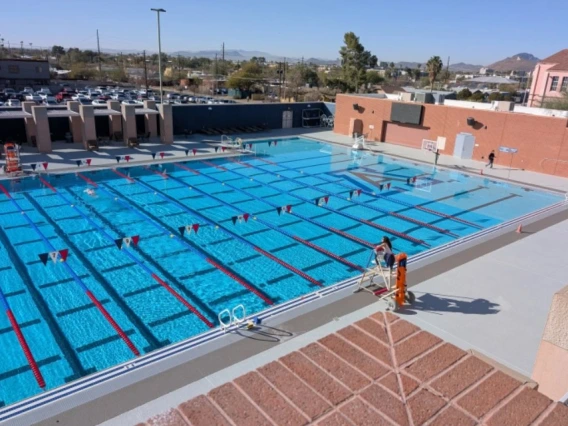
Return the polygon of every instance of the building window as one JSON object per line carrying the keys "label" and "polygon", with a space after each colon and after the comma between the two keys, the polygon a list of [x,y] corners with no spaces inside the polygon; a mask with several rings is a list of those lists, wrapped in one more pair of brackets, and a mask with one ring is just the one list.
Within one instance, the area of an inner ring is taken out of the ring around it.
{"label": "building window", "polygon": [[559,78],[557,75],[556,77],[552,77],[550,89],[550,91],[557,91],[558,84],[559,80]]}
{"label": "building window", "polygon": [[8,68],[8,72],[11,74],[19,74],[20,70],[18,65],[9,65]]}
{"label": "building window", "polygon": [[568,92],[568,77],[563,77],[561,88],[560,90],[564,92]]}

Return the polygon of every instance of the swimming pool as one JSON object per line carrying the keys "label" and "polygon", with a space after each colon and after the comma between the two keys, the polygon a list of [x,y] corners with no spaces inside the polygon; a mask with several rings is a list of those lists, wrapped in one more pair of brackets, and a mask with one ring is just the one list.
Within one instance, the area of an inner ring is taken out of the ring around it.
{"label": "swimming pool", "polygon": [[7,405],[90,374],[217,327],[219,311],[243,304],[251,314],[358,275],[370,259],[370,248],[386,234],[391,237],[395,251],[414,255],[562,201],[565,196],[531,189],[380,155],[354,152],[347,148],[299,138],[253,142],[252,155],[96,171],[82,168],[76,173],[38,176],[33,179],[0,181],[0,223],[0,302],[3,312],[0,316],[0,406]]}

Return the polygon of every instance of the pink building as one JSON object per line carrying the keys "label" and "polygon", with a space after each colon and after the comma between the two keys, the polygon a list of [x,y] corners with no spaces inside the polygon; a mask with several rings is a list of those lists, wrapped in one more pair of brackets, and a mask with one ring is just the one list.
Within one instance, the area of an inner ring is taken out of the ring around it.
{"label": "pink building", "polygon": [[561,97],[563,92],[568,92],[568,49],[564,49],[553,55],[540,61],[535,67],[533,74],[533,79],[529,95],[528,102],[528,107],[539,107],[544,99],[549,98]]}

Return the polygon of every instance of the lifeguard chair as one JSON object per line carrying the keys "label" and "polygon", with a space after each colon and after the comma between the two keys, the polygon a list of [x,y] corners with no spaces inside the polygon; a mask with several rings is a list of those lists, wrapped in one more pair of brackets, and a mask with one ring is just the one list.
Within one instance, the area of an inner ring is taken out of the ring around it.
{"label": "lifeguard chair", "polygon": [[404,252],[392,257],[392,261],[396,262],[396,269],[390,268],[390,265],[383,266],[380,260],[373,267],[367,268],[361,277],[357,288],[355,292],[363,291],[368,292],[387,302],[387,309],[391,310],[395,310],[406,302],[413,304],[416,296],[411,292],[407,290],[406,279],[406,272],[407,256]]}
{"label": "lifeguard chair", "polygon": [[6,162],[4,166],[4,173],[12,175],[16,175],[22,172],[22,168],[20,158],[19,149],[18,145],[11,142],[9,142],[4,145],[4,153]]}

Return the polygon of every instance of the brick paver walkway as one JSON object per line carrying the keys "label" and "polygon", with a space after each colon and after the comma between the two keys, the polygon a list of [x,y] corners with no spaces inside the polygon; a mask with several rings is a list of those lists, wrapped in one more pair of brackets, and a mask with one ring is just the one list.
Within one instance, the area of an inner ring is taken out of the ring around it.
{"label": "brick paver walkway", "polygon": [[298,425],[315,424],[323,426],[362,425],[439,426],[479,426],[568,425],[568,407],[555,402],[472,355],[430,334],[390,313],[377,313],[286,356],[182,404],[178,407],[148,420],[147,425],[183,425],[206,426],[229,425]]}

